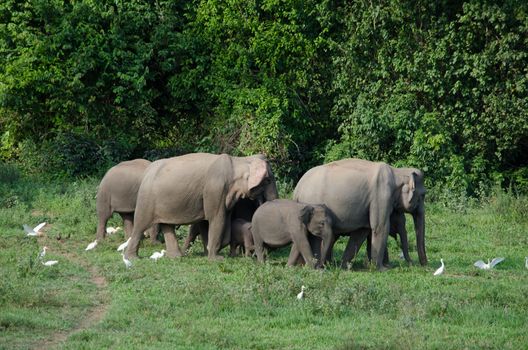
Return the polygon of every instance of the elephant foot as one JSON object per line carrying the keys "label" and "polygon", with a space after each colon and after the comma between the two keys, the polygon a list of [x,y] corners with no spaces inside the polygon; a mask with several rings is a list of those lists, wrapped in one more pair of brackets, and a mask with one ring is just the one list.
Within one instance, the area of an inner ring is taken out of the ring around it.
{"label": "elephant foot", "polygon": [[208,257],[208,259],[211,261],[223,261],[224,259],[224,257],[220,255],[213,255]]}
{"label": "elephant foot", "polygon": [[158,245],[163,244],[162,242],[156,239],[155,240],[151,240],[150,243],[153,245]]}
{"label": "elephant foot", "polygon": [[390,267],[388,266],[382,265],[384,266],[378,267],[377,271],[378,270],[380,272],[385,272],[390,270]]}
{"label": "elephant foot", "polygon": [[167,257],[170,258],[178,258],[183,256],[183,254],[181,252],[177,251],[167,251],[166,254]]}

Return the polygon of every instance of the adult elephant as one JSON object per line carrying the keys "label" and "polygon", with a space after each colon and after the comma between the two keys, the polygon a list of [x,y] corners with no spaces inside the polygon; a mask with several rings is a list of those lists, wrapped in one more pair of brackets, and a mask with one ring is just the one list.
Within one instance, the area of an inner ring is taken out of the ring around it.
{"label": "adult elephant", "polygon": [[413,168],[396,168],[381,162],[374,162],[357,159],[344,159],[310,169],[299,181],[294,191],[294,199],[305,203],[324,204],[334,213],[335,219],[333,229],[335,234],[349,234],[353,232],[361,233],[358,237],[352,235],[345,251],[345,256],[353,254],[350,250],[357,249],[359,242],[371,232],[371,252],[372,258],[376,263],[378,269],[383,269],[383,259],[390,227],[391,215],[404,222],[404,213],[412,214],[414,221],[417,240],[417,247],[420,263],[424,266],[427,262],[425,247],[425,214],[424,199],[426,190],[423,183],[424,177],[421,170]]}
{"label": "adult elephant", "polygon": [[243,198],[255,199],[262,195],[267,200],[272,200],[278,197],[274,175],[268,162],[264,156],[235,157],[224,154],[195,153],[156,161],[149,166],[139,189],[134,220],[135,222],[133,233],[126,252],[128,258],[137,257],[139,242],[142,230],[159,222],[167,247],[167,257],[183,256],[174,233],[175,225],[196,223],[205,220],[209,221],[208,244],[208,255],[211,260],[223,258],[219,255],[220,248],[229,244],[231,231],[231,213],[236,203]]}
{"label": "adult elephant", "polygon": [[[96,239],[100,241],[106,237],[106,224],[114,212],[119,213],[123,220],[123,224],[126,238],[130,236],[133,230],[134,216],[138,191],[146,169],[152,163],[144,159],[136,159],[119,163],[108,170],[102,179],[99,185],[96,197],[96,210],[98,218],[98,223],[96,235]],[[152,242],[158,242],[156,238],[158,231],[156,225],[148,230]]]}

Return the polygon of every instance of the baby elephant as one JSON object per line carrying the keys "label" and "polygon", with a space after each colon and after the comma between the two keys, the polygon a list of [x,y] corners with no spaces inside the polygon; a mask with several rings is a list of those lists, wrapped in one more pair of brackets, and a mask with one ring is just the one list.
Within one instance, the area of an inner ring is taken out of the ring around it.
{"label": "baby elephant", "polygon": [[[244,247],[246,257],[247,256],[251,256],[251,252],[254,252],[253,239],[251,232],[251,222],[245,220],[240,218],[238,218],[231,221],[231,239],[229,243],[230,247],[230,256],[233,257],[237,255],[237,248],[240,246]],[[208,231],[208,222],[204,220],[190,226],[189,230],[189,234],[184,244],[184,249],[185,253],[189,249],[190,244],[194,242],[198,235],[200,235],[202,240],[205,255],[207,255]],[[222,249],[225,246],[221,246]]]}
{"label": "baby elephant", "polygon": [[[332,221],[333,216],[329,209],[324,205],[314,205],[302,203],[296,201],[281,199],[277,199],[262,205],[257,209],[253,217],[251,229],[254,241],[255,250],[259,262],[264,262],[264,245],[271,248],[281,247],[293,242],[292,249],[298,250],[308,264],[314,267],[321,267],[323,262],[320,258],[316,264],[308,239],[308,235],[311,234],[321,238],[323,242],[323,249],[322,256],[326,256],[328,250],[333,240]],[[289,259],[288,264],[290,266],[294,264],[295,260]]]}
{"label": "baby elephant", "polygon": [[232,221],[231,226],[230,256],[233,257],[237,255],[237,249],[239,246],[243,246],[245,251],[245,256],[247,257],[251,256],[251,253],[254,249],[253,237],[251,231],[251,222],[239,218]]}

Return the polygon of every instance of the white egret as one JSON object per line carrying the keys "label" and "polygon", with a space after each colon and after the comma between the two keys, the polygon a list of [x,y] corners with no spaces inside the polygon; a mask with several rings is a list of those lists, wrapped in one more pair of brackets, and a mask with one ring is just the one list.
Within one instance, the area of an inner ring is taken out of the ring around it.
{"label": "white egret", "polygon": [[302,284],[301,291],[301,292],[297,294],[297,299],[299,300],[303,299],[304,295],[305,286],[303,285]]}
{"label": "white egret", "polygon": [[39,231],[46,225],[46,222],[43,222],[32,228],[24,223],[23,228],[24,230],[27,234],[27,236],[39,236],[43,234]]}
{"label": "white egret", "polygon": [[117,249],[117,251],[122,251],[128,246],[129,242],[131,239],[131,237],[129,237],[126,242],[122,243]]}
{"label": "white egret", "polygon": [[107,227],[106,229],[106,233],[110,235],[115,233],[120,230],[121,230],[121,227]]}
{"label": "white egret", "polygon": [[496,265],[504,260],[506,258],[500,257],[498,258],[493,258],[491,262],[490,262],[489,258],[487,264],[480,260],[474,263],[474,266],[478,267],[478,268],[487,270],[491,269]]}
{"label": "white egret", "polygon": [[42,260],[45,255],[48,248],[47,246],[44,246],[41,252],[39,253],[38,258],[40,260]]}
{"label": "white egret", "polygon": [[85,249],[85,251],[88,251],[93,249],[97,246],[98,242],[97,240],[96,240],[92,242],[88,244],[88,245]]}
{"label": "white egret", "polygon": [[120,254],[122,255],[122,259],[126,267],[126,268],[130,268],[132,266],[132,262],[125,257],[124,253]]}
{"label": "white egret", "polygon": [[152,260],[156,261],[160,258],[163,257],[166,251],[167,250],[161,250],[161,252],[154,252],[150,257],[150,259],[154,259]]}
{"label": "white egret", "polygon": [[445,267],[443,259],[441,257],[440,261],[441,259],[441,266],[434,272],[434,276],[440,275],[444,273]]}
{"label": "white egret", "polygon": [[525,266],[528,270],[528,257],[525,257]]}
{"label": "white egret", "polygon": [[46,266],[52,266],[59,263],[58,262],[57,260],[51,260],[49,261],[43,262],[42,264]]}
{"label": "white egret", "polygon": [[405,259],[405,257],[403,251],[400,251],[399,258],[401,259]]}

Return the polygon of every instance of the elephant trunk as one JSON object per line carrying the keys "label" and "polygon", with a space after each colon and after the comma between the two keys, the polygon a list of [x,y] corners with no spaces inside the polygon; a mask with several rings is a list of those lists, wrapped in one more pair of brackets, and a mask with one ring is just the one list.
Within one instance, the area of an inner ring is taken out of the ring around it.
{"label": "elephant trunk", "polygon": [[270,182],[266,187],[264,191],[264,201],[271,201],[276,199],[279,197],[275,179],[273,175],[272,177],[271,175]]}
{"label": "elephant trunk", "polygon": [[322,246],[321,254],[317,257],[317,263],[316,267],[318,268],[322,268],[327,261],[329,256],[331,257],[332,249],[334,241],[333,233],[332,232],[325,234],[323,237],[321,246]]}
{"label": "elephant trunk", "polygon": [[414,223],[416,235],[417,244],[417,248],[420,264],[423,266],[427,264],[427,260],[425,246],[425,210],[422,208],[416,212],[413,216]]}

